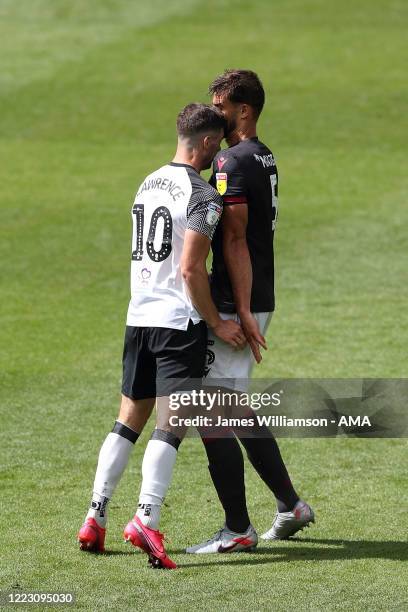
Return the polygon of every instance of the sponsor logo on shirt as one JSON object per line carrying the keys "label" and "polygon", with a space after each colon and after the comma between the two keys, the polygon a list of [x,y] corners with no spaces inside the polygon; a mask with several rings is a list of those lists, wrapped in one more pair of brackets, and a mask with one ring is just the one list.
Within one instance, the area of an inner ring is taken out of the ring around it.
{"label": "sponsor logo on shirt", "polygon": [[228,159],[222,156],[217,161],[218,170],[221,171],[223,167],[227,160]]}
{"label": "sponsor logo on shirt", "polygon": [[221,196],[225,194],[227,190],[227,174],[225,173],[216,173],[216,184],[217,190]]}

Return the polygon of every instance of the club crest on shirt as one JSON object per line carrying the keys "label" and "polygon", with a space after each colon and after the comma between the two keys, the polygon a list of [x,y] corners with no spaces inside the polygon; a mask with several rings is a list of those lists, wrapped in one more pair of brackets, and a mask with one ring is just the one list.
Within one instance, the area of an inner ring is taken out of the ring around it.
{"label": "club crest on shirt", "polygon": [[151,271],[146,268],[143,268],[138,274],[138,281],[139,281],[141,285],[146,286],[149,284],[149,280],[151,276]]}
{"label": "club crest on shirt", "polygon": [[218,221],[221,215],[222,211],[222,207],[214,202],[210,202],[208,206],[208,211],[206,216],[206,220],[207,224],[211,226],[215,225]]}
{"label": "club crest on shirt", "polygon": [[225,194],[227,190],[227,174],[225,173],[216,173],[216,186],[217,190],[221,196]]}

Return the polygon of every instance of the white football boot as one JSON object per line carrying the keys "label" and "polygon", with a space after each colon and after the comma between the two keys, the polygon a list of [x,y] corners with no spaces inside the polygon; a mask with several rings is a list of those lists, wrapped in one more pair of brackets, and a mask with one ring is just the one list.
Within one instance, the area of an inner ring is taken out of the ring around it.
{"label": "white football boot", "polygon": [[306,503],[299,499],[292,511],[281,513],[277,512],[271,529],[260,537],[264,540],[284,540],[294,535],[297,531],[301,530],[305,527],[308,527],[310,523],[315,523],[315,518],[314,513],[311,507]]}
{"label": "white football boot", "polygon": [[214,553],[228,553],[244,551],[253,551],[257,545],[258,541],[258,537],[256,532],[252,525],[249,525],[248,529],[243,533],[232,532],[225,526],[218,531],[213,537],[206,541],[186,549],[187,553],[203,554]]}

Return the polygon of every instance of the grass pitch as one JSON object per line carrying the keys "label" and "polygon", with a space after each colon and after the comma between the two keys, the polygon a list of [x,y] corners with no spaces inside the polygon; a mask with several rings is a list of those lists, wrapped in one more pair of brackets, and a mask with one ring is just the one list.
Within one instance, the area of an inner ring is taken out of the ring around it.
{"label": "grass pitch", "polygon": [[[207,473],[201,442],[188,439],[181,448],[174,479],[163,514],[163,529],[170,535],[169,551],[181,568],[175,573],[148,570],[144,556],[121,543],[121,530],[135,509],[140,481],[140,462],[149,431],[138,441],[130,465],[111,504],[106,556],[95,557],[79,553],[74,538],[87,509],[98,449],[117,413],[123,328],[129,292],[130,206],[138,182],[153,168],[168,161],[173,152],[175,115],[186,102],[205,99],[208,82],[228,65],[258,70],[268,92],[258,134],[273,148],[280,170],[280,213],[276,241],[277,263],[277,310],[268,338],[270,348],[256,374],[261,377],[403,377],[407,374],[406,178],[406,78],[403,60],[407,13],[403,0],[362,0],[344,3],[310,0],[285,2],[226,0],[132,3],[121,0],[0,0],[1,72],[0,76],[1,182],[1,428],[0,439],[1,519],[0,588],[8,590],[75,591],[78,609],[128,609],[395,610],[407,609],[406,480],[403,475],[405,440],[282,440],[281,448],[300,494],[316,508],[317,524],[296,542],[261,545],[255,554],[195,557],[182,554],[183,546],[202,540],[218,528],[223,518]],[[269,528],[275,508],[269,493],[248,465],[247,484],[251,518],[259,531]]]}

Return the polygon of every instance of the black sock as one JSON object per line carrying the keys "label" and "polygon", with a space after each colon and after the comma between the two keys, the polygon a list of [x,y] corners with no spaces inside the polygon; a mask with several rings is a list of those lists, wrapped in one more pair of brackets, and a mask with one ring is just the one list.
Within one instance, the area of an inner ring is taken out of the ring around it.
{"label": "black sock", "polygon": [[276,499],[279,512],[287,512],[291,511],[299,499],[291,481],[276,441],[269,429],[265,426],[259,426],[256,431],[256,435],[251,438],[240,438],[240,440],[246,450],[248,458],[259,475],[269,488],[274,494]]}
{"label": "black sock", "polygon": [[219,498],[225,512],[225,520],[227,528],[237,533],[242,533],[246,531],[249,526],[250,522],[246,504],[244,474],[244,464],[242,452],[239,444],[235,436],[225,438],[208,438],[203,440],[209,463],[208,468]]}
{"label": "black sock", "polygon": [[113,426],[112,432],[117,434],[127,439],[134,444],[135,444],[140,434],[119,421],[115,421],[114,428]]}

